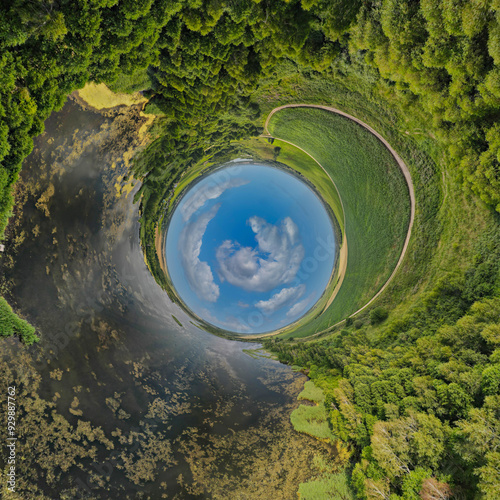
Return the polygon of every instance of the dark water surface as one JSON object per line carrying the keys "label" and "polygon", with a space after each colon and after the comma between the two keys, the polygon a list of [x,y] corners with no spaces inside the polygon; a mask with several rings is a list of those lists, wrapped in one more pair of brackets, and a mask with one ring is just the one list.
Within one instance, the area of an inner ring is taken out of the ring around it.
{"label": "dark water surface", "polygon": [[[25,349],[14,339],[3,340],[1,374],[4,385],[16,383],[18,402],[18,491],[22,498],[121,498],[295,498],[298,484],[312,475],[307,465],[319,444],[294,432],[288,420],[305,377],[271,359],[253,358],[242,351],[256,346],[221,339],[198,329],[156,284],[145,264],[138,238],[138,206],[132,203],[133,194],[118,196],[127,168],[121,158],[128,148],[137,146],[137,131],[142,121],[137,110],[122,108],[105,113],[83,108],[72,100],[46,121],[46,132],[35,141],[35,149],[25,162],[19,199],[23,213],[18,211],[2,263],[5,281],[11,283],[11,302],[36,326],[41,338],[39,345]],[[180,328],[172,314],[183,324]]]}

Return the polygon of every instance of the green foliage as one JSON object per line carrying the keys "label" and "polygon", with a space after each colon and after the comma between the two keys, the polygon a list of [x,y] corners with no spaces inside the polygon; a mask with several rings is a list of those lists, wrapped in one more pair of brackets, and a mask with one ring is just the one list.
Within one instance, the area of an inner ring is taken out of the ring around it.
{"label": "green foliage", "polygon": [[384,321],[388,318],[388,311],[382,307],[378,307],[372,310],[371,310],[369,315],[371,324],[376,325],[383,322]]}
{"label": "green foliage", "polygon": [[434,471],[441,464],[445,447],[445,430],[440,420],[434,416],[423,413],[411,413],[410,416],[385,422],[379,421],[374,427],[371,443],[373,454],[379,465],[389,477],[393,479],[405,476],[415,467],[429,468]]}
{"label": "green foliage", "polygon": [[131,74],[120,74],[114,82],[109,83],[108,87],[114,92],[119,93],[132,93],[149,89],[151,85],[151,81],[145,69],[140,68],[139,70],[135,71]]}
{"label": "green foliage", "polygon": [[146,105],[143,111],[147,114],[151,114],[158,115],[160,116],[165,114],[160,108],[160,107],[153,102],[149,101]]}
{"label": "green foliage", "polygon": [[500,391],[500,364],[496,364],[487,367],[482,373],[482,379],[481,381],[482,391],[485,395],[492,396],[498,394]]}
{"label": "green foliage", "polygon": [[301,484],[299,488],[299,495],[301,500],[328,500],[332,499],[345,500],[355,500],[355,496],[350,486],[348,477],[345,471],[341,473],[334,473],[326,474],[317,480],[304,483]]}
{"label": "green foliage", "polygon": [[[500,373],[497,347],[500,340],[500,299],[496,297],[485,298],[463,309],[452,308],[450,296],[459,302],[466,289],[446,286],[447,280],[436,283],[433,290],[421,298],[421,306],[417,305],[398,326],[398,337],[368,336],[361,330],[345,330],[327,340],[306,343],[267,341],[266,346],[277,353],[280,360],[314,368],[310,373],[314,381],[322,372],[319,367],[342,370],[342,380],[320,378],[327,395],[325,404],[333,434],[363,451],[353,470],[353,484],[361,498],[368,498],[376,490],[396,493],[406,498],[419,498],[420,491],[429,492],[436,488],[444,492],[449,491],[447,475],[459,462],[462,472],[451,477],[455,485],[468,490],[477,489],[487,495],[492,495],[499,422]],[[402,333],[415,330],[414,324],[419,325],[420,336],[415,339]],[[394,329],[394,324],[372,326],[382,332]]]}
{"label": "green foliage", "polygon": [[25,345],[31,345],[39,340],[35,333],[35,328],[25,321],[17,316],[4,298],[0,297],[0,336],[4,337],[8,337],[16,334]]}

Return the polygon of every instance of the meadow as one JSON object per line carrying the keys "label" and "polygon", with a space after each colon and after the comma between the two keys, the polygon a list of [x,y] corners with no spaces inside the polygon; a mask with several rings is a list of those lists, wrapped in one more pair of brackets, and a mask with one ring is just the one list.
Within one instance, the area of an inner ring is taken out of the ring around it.
{"label": "meadow", "polygon": [[321,164],[338,188],[345,212],[345,230],[348,247],[348,253],[346,277],[335,300],[323,314],[292,334],[294,336],[305,336],[326,329],[352,314],[370,300],[386,282],[399,258],[408,228],[410,209],[408,188],[397,164],[390,153],[377,138],[357,124],[346,118],[324,110],[309,108],[286,108],[273,115],[269,124],[269,131],[274,137],[288,141],[306,151]]}

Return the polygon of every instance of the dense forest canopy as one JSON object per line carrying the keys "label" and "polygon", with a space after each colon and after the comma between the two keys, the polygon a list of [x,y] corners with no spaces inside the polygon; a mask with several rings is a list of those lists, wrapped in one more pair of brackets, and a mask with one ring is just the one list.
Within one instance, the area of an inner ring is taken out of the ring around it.
{"label": "dense forest canopy", "polygon": [[[150,67],[153,100],[169,117],[168,136],[162,138],[161,150],[166,162],[177,157],[179,143],[200,145],[193,135],[205,138],[213,134],[231,136],[244,133],[238,125],[215,132],[223,110],[244,107],[249,95],[285,59],[293,61],[298,67],[331,74],[336,59],[362,56],[366,64],[374,66],[404,105],[427,115],[440,138],[449,146],[449,154],[464,182],[486,202],[497,208],[500,203],[499,162],[500,133],[496,120],[500,97],[500,8],[495,0],[466,2],[406,1],[361,2],[314,0],[292,1],[169,1],[45,1],[36,3],[19,0],[5,3],[1,8],[0,41],[1,54],[0,153],[3,168],[1,177],[0,230],[5,227],[11,203],[9,191],[16,179],[22,160],[30,151],[32,137],[42,133],[44,121],[51,111],[60,107],[68,94],[88,81],[112,83],[121,75],[133,74]],[[150,167],[139,170],[138,175],[155,174]]]}
{"label": "dense forest canopy", "polygon": [[[498,215],[500,208],[500,6],[499,0],[289,0],[124,0],[13,1],[2,2],[0,16],[0,234],[5,231],[13,204],[12,190],[23,162],[49,114],[62,106],[69,93],[89,82],[103,82],[116,90],[143,90],[158,113],[156,140],[136,157],[132,173],[143,182],[140,192],[144,236],[154,231],[170,182],[185,168],[209,154],[223,153],[232,140],[259,134],[262,122],[258,101],[252,97],[264,87],[279,89],[282,77],[299,73],[303,81],[345,81],[366,100],[391,107],[397,115],[420,124],[424,134],[432,138],[435,157],[445,166],[442,173],[464,188],[480,213],[488,217],[483,238],[470,243],[472,258],[453,273],[440,274],[424,294],[418,285],[405,293],[416,298],[397,313],[379,310],[363,320],[348,321],[345,329],[324,340],[306,343],[274,341],[267,344],[284,361],[304,367],[326,394],[325,405],[333,434],[351,447],[352,484],[361,499],[498,498],[500,494],[500,278],[500,235]],[[2,335],[17,334],[28,344],[36,340],[33,329],[14,316],[5,299],[0,299]],[[334,97],[324,94],[315,100],[329,104]]]}

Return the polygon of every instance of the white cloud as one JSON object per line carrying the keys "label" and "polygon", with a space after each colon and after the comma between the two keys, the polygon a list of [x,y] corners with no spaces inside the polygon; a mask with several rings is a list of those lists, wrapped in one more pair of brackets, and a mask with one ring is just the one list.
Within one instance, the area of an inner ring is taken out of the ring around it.
{"label": "white cloud", "polygon": [[199,257],[204,234],[209,223],[215,216],[220,206],[220,204],[214,206],[211,210],[203,214],[184,227],[179,239],[179,250],[188,282],[199,298],[212,302],[216,302],[219,296],[219,287],[215,283],[211,268],[208,263],[200,261]]}
{"label": "white cloud", "polygon": [[289,318],[300,315],[300,314],[304,312],[309,305],[313,297],[311,294],[310,296],[303,300],[293,305],[287,313],[285,317]]}
{"label": "white cloud", "polygon": [[279,225],[272,225],[261,218],[254,216],[249,219],[249,224],[256,236],[257,248],[242,247],[236,242],[226,240],[218,247],[216,255],[219,266],[219,276],[221,280],[226,280],[233,285],[240,287],[247,291],[265,292],[289,282],[295,277],[305,253],[304,249],[300,241],[298,228],[291,218],[287,216]]}
{"label": "white cloud", "polygon": [[[180,210],[183,217],[184,222],[188,221],[196,211],[198,211],[207,201],[219,198],[226,190],[247,184],[251,181],[235,178],[237,179],[230,179],[220,183],[206,185],[194,193],[182,206]],[[211,181],[214,183],[217,181]]]}
{"label": "white cloud", "polygon": [[255,304],[255,307],[261,310],[264,315],[269,315],[273,314],[276,310],[291,302],[292,301],[297,300],[304,294],[306,287],[304,284],[289,288],[284,288],[280,291],[275,294],[269,299],[266,301],[260,301]]}

